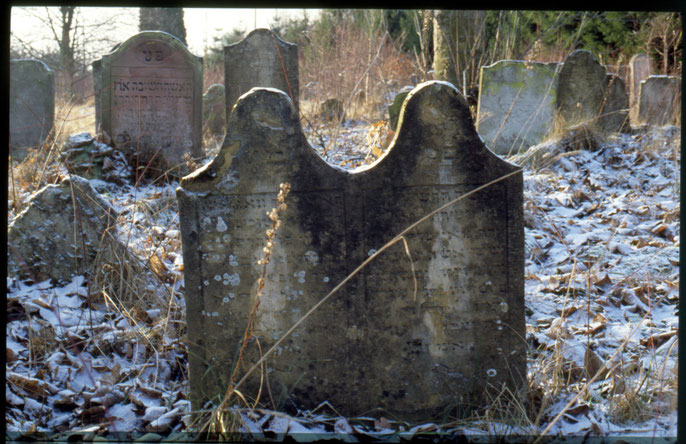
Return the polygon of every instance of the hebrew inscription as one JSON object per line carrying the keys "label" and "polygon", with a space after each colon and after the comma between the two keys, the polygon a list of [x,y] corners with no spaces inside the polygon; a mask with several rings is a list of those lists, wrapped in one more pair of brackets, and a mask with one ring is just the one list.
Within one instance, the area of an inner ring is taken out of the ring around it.
{"label": "hebrew inscription", "polygon": [[99,125],[110,134],[118,147],[131,147],[137,152],[143,165],[150,163],[150,167],[160,169],[160,173],[177,168],[184,163],[185,153],[198,158],[201,154],[201,117],[202,65],[199,58],[192,55],[182,43],[169,34],[155,31],[147,31],[130,38],[111,53],[103,57],[99,65],[100,109],[98,113]]}
{"label": "hebrew inscription", "polygon": [[[313,150],[302,133],[294,106],[283,92],[257,88],[239,99],[229,120],[224,145],[212,163],[183,179],[178,192],[185,271],[192,401],[198,409],[207,400],[218,401],[225,392],[257,289],[269,220],[265,214],[274,207],[280,183],[289,182],[292,190],[274,242],[255,323],[255,334],[264,352],[350,273],[403,230],[433,210],[493,180],[508,177],[469,196],[429,218],[376,257],[278,347],[266,365],[272,392],[286,390],[292,403],[299,408],[314,408],[326,399],[345,415],[356,415],[380,407],[406,418],[431,417],[458,403],[482,402],[485,386],[518,388],[526,381],[524,341],[522,183],[521,170],[487,150],[476,133],[466,101],[452,85],[430,81],[412,90],[404,104],[404,117],[389,153],[372,165],[348,172],[326,164]],[[253,375],[243,393],[257,394],[259,375]],[[252,343],[245,361],[256,362],[260,352]]]}

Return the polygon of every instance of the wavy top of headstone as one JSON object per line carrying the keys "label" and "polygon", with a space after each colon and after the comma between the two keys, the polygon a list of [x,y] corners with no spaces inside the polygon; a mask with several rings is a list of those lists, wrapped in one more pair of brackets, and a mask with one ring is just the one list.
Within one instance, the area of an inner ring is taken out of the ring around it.
{"label": "wavy top of headstone", "polygon": [[293,101],[298,110],[299,85],[298,76],[298,48],[296,44],[283,41],[269,29],[259,28],[249,33],[244,39],[238,42],[224,47],[226,102],[226,115],[228,116],[239,97],[255,87],[275,88],[285,92]]}
{"label": "wavy top of headstone", "polygon": [[[291,190],[265,273],[263,292],[254,325],[263,350],[267,349],[306,312],[374,252],[414,222],[457,197],[510,173],[509,177],[458,202],[406,234],[411,262],[400,242],[386,250],[308,318],[268,360],[271,390],[288,390],[291,401],[301,408],[314,408],[326,399],[345,415],[356,415],[380,407],[402,416],[427,418],[448,408],[457,400],[481,402],[485,386],[506,384],[515,392],[525,379],[524,311],[522,192],[522,170],[489,151],[476,132],[465,97],[447,82],[426,82],[409,92],[401,111],[398,130],[386,154],[372,164],[349,171],[326,163],[307,141],[292,102],[282,90],[255,88],[239,98],[230,116],[224,143],[217,156],[206,166],[182,179],[177,191],[185,268],[191,395],[194,408],[225,393],[233,362],[257,289],[268,219],[264,214],[273,208],[280,183],[290,182]],[[247,382],[244,393],[256,393],[260,380],[257,374]],[[260,358],[252,347],[245,358],[248,363]]]}

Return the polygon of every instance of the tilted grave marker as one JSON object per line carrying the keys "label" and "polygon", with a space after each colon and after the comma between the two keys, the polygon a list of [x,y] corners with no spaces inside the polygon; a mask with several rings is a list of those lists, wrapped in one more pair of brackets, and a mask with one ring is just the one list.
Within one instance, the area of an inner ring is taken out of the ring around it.
{"label": "tilted grave marker", "polygon": [[277,37],[270,29],[255,29],[246,36],[242,41],[224,47],[226,102],[226,116],[230,115],[231,110],[239,97],[255,87],[266,87],[279,89],[287,94],[294,102],[297,111],[299,92],[298,69],[298,48],[296,44],[286,42]]}
{"label": "tilted grave marker", "polygon": [[[382,253],[317,310],[269,357],[265,366],[272,393],[286,393],[297,407],[311,409],[326,400],[343,415],[358,415],[378,406],[403,417],[427,417],[459,405],[482,401],[485,387],[506,385],[515,392],[526,380],[522,172],[520,168],[499,158],[485,147],[477,134],[465,99],[450,83],[430,82],[419,85],[406,99],[396,139],[385,155],[374,164],[349,171],[325,163],[305,138],[295,108],[284,92],[271,89],[254,89],[239,100],[230,116],[223,147],[211,163],[183,179],[177,191],[184,257],[191,395],[194,408],[199,408],[208,400],[218,401],[225,394],[261,274],[265,232],[272,224],[265,214],[274,207],[280,183],[290,183],[291,190],[273,245],[255,321],[255,333],[263,352],[361,263],[409,225],[448,202],[508,173],[512,175],[448,207],[405,235],[410,259],[401,241]],[[253,397],[259,389],[259,370],[238,390]],[[253,342],[244,358],[247,364],[255,363],[260,356]]]}
{"label": "tilted grave marker", "polygon": [[629,111],[629,98],[626,92],[623,80],[617,74],[606,74],[606,80],[605,95],[600,110],[598,122],[601,128],[607,133],[630,132]]}
{"label": "tilted grave marker", "polygon": [[558,116],[562,118],[567,127],[589,120],[594,121],[598,118],[603,101],[606,85],[606,71],[593,54],[586,50],[577,50],[569,55],[561,69],[559,75],[556,104]]}
{"label": "tilted grave marker", "polygon": [[481,68],[477,125],[477,130],[488,147],[493,151],[500,154],[515,154],[543,141],[553,126],[557,85],[557,73],[549,65],[544,63],[504,60]]}
{"label": "tilted grave marker", "polygon": [[19,59],[10,61],[10,138],[13,160],[20,161],[26,156],[26,148],[41,146],[46,140],[53,126],[55,102],[54,74],[41,60]]}
{"label": "tilted grave marker", "polygon": [[654,75],[649,77],[645,80],[641,82],[639,95],[638,114],[638,122],[661,126],[669,124],[677,125],[681,125],[681,78],[677,76]]}
{"label": "tilted grave marker", "polygon": [[202,92],[202,59],[191,54],[183,43],[169,34],[159,31],[144,31],[130,38],[93,65],[95,79],[94,86],[99,97],[96,103],[96,126],[109,134],[117,147],[131,147],[138,153],[141,167],[149,164],[159,173],[184,166],[184,154],[197,158],[202,156],[201,134]]}

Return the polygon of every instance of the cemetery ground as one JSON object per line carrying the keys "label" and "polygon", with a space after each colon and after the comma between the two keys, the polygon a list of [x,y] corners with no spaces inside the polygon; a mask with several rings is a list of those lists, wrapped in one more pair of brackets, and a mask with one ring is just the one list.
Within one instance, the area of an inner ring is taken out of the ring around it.
{"label": "cemetery ground", "polygon": [[[467,408],[457,405],[441,417],[422,423],[406,423],[382,411],[372,411],[361,417],[345,418],[337,414],[337,406],[324,402],[312,411],[295,411],[282,394],[264,389],[257,406],[249,393],[231,399],[232,411],[222,414],[191,415],[188,387],[183,265],[174,179],[152,183],[123,174],[116,180],[89,179],[91,187],[117,210],[116,235],[143,264],[156,285],[144,285],[122,263],[103,261],[92,265],[90,272],[59,286],[48,280],[7,277],[7,312],[6,423],[15,438],[23,434],[65,440],[131,438],[185,440],[190,430],[225,430],[214,438],[306,441],[338,437],[350,442],[373,439],[395,442],[418,436],[490,440],[501,435],[522,440],[562,436],[655,438],[670,441],[676,436],[679,285],[681,128],[667,126],[643,129],[601,140],[596,150],[587,150],[564,138],[548,141],[525,154],[507,159],[524,166],[525,276],[528,387],[523,393],[492,392],[488,404]],[[55,115],[61,142],[33,153],[9,171],[8,224],[27,207],[30,198],[41,186],[57,182],[69,172],[58,155],[66,136],[92,126],[92,103],[84,105],[62,105]],[[384,152],[392,135],[386,123],[347,119],[340,125],[303,123],[309,139],[327,161],[348,168],[371,162]],[[101,165],[112,176],[122,171],[119,158],[108,158]],[[205,138],[206,149],[222,141]]]}

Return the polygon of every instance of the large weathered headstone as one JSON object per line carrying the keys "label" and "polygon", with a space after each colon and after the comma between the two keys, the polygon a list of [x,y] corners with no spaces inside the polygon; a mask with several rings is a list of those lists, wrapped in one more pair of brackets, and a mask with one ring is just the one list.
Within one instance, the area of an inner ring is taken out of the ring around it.
{"label": "large weathered headstone", "polygon": [[623,80],[617,74],[607,74],[606,79],[605,95],[601,107],[598,122],[601,128],[607,133],[630,132],[629,111],[629,98],[626,92]]}
{"label": "large weathered headstone", "polygon": [[606,71],[593,54],[586,50],[577,50],[568,56],[559,74],[556,103],[558,116],[562,118],[565,125],[569,127],[585,121],[594,121],[598,118],[603,101],[606,84]]}
{"label": "large weathered headstone", "polygon": [[[185,271],[191,395],[194,408],[223,397],[258,288],[267,230],[272,225],[265,213],[274,207],[280,183],[290,183],[291,189],[266,270],[254,332],[264,352],[299,319],[360,264],[414,222],[444,204],[495,179],[510,176],[446,208],[405,235],[411,259],[400,241],[381,254],[308,318],[267,360],[266,369],[272,393],[286,393],[297,407],[310,409],[327,400],[343,415],[356,415],[379,407],[403,417],[427,417],[455,407],[482,403],[484,387],[506,385],[515,392],[526,381],[523,262],[522,170],[488,151],[476,132],[466,100],[452,85],[444,82],[429,82],[419,85],[406,99],[403,118],[392,146],[375,164],[349,171],[326,164],[304,137],[294,105],[283,92],[257,88],[239,99],[231,115],[223,147],[212,163],[182,179],[178,194]],[[257,371],[239,391],[254,397],[261,382]],[[253,364],[260,355],[252,343],[244,362]]]}
{"label": "large weathered headstone", "polygon": [[555,103],[558,77],[554,69],[544,63],[504,60],[481,68],[477,124],[477,130],[488,147],[493,151],[500,154],[516,154],[542,142],[548,134],[553,125],[555,113]]}
{"label": "large weathered headstone", "polygon": [[39,146],[45,142],[53,126],[55,102],[54,74],[43,62],[36,60],[22,59],[20,60],[12,60],[10,64],[10,143],[14,160],[22,160],[26,154],[26,148]]}
{"label": "large weathered headstone", "polygon": [[205,129],[214,135],[219,134],[223,135],[225,131],[226,121],[225,114],[226,110],[225,105],[225,89],[223,84],[212,84],[207,90],[203,96],[203,124]]}
{"label": "large weathered headstone", "polygon": [[224,47],[226,102],[226,112],[227,118],[239,97],[255,87],[266,87],[279,89],[287,94],[298,108],[299,87],[298,72],[298,48],[296,44],[286,42],[277,37],[270,29],[255,29],[240,42]]}
{"label": "large weathered headstone", "polygon": [[169,34],[159,31],[146,31],[133,36],[93,65],[95,79],[94,86],[99,97],[96,104],[96,127],[108,133],[117,147],[132,147],[139,156],[139,166],[146,167],[152,175],[174,171],[184,165],[184,155],[188,154],[192,157],[202,157],[201,133],[203,68],[201,58],[192,55],[183,43]]}
{"label": "large weathered headstone", "polygon": [[635,55],[631,58],[629,64],[630,76],[629,84],[630,106],[631,110],[630,117],[632,122],[637,122],[638,113],[638,102],[640,86],[641,82],[652,75],[652,62],[650,57],[644,53],[640,53]]}
{"label": "large weathered headstone", "polygon": [[668,124],[681,125],[681,78],[676,76],[655,75],[649,77],[645,80],[641,82],[639,94],[638,113],[638,122],[661,126]]}

